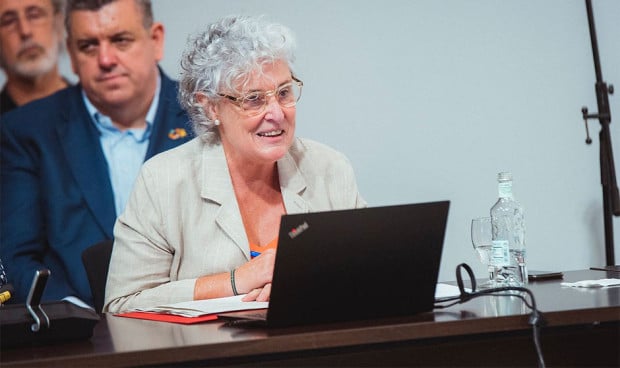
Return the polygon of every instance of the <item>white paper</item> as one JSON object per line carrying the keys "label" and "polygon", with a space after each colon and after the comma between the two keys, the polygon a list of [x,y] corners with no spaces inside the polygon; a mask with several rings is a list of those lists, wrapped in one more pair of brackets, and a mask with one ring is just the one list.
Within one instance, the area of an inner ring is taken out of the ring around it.
{"label": "white paper", "polygon": [[[448,284],[438,283],[435,292],[435,299],[449,297],[453,297],[461,295],[458,286]],[[469,292],[472,290],[467,288],[465,290]]]}
{"label": "white paper", "polygon": [[609,279],[585,280],[571,283],[567,282],[562,282],[561,285],[564,286],[569,287],[592,288],[598,288],[614,286],[620,286],[620,279],[614,278]]}
{"label": "white paper", "polygon": [[68,296],[64,298],[61,300],[67,301],[82,308],[86,309],[90,309],[94,311],[94,308],[90,306],[84,302],[80,299],[74,296]]}
{"label": "white paper", "polygon": [[170,314],[188,317],[196,317],[210,314],[214,314],[226,312],[257,309],[268,308],[268,302],[245,302],[241,300],[244,295],[238,295],[238,296],[183,302],[157,306],[149,308],[139,308],[134,310],[140,312],[161,313]]}

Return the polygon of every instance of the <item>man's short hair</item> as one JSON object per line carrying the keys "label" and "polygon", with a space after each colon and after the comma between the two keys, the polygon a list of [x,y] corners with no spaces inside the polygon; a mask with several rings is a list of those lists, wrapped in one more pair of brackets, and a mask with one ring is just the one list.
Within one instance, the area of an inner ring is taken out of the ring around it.
{"label": "man's short hair", "polygon": [[[81,10],[96,11],[108,4],[116,2],[118,0],[67,0],[65,15],[65,25],[68,35],[70,31],[70,16],[71,12]],[[133,0],[142,13],[142,21],[144,29],[149,29],[153,23],[153,16],[151,0]],[[58,1],[63,2],[66,0],[54,0],[54,2]]]}

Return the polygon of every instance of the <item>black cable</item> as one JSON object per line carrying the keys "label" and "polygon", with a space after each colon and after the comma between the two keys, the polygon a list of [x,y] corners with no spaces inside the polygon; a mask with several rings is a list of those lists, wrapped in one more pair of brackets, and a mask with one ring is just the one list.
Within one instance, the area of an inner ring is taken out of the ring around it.
{"label": "black cable", "polygon": [[[457,284],[459,288],[460,296],[440,298],[435,299],[435,309],[443,309],[457,304],[461,304],[478,297],[487,296],[510,296],[519,298],[531,311],[528,323],[532,326],[533,334],[533,338],[537,356],[539,368],[544,368],[545,364],[540,343],[540,329],[544,323],[544,319],[542,313],[537,309],[535,298],[531,290],[524,287],[511,286],[492,288],[476,291],[476,280],[473,272],[469,265],[462,263],[457,266],[456,271]],[[464,268],[470,278],[471,292],[468,292],[465,287],[461,273]],[[524,295],[514,293],[515,291],[528,294],[531,304]],[[449,304],[436,304],[450,302]]]}

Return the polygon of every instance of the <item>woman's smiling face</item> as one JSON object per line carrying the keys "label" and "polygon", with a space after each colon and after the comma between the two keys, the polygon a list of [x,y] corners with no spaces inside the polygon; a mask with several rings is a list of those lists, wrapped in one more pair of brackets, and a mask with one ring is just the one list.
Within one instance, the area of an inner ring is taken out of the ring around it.
{"label": "woman's smiling face", "polygon": [[[240,162],[253,162],[257,164],[273,163],[284,156],[293,142],[295,130],[296,107],[282,107],[275,96],[271,95],[267,99],[265,109],[258,115],[250,116],[234,102],[224,98],[213,109],[214,117],[220,121],[219,132],[227,156]],[[264,64],[262,73],[252,73],[243,91],[244,93],[260,91],[273,91],[283,85],[292,81],[291,71],[286,63],[282,61]]]}

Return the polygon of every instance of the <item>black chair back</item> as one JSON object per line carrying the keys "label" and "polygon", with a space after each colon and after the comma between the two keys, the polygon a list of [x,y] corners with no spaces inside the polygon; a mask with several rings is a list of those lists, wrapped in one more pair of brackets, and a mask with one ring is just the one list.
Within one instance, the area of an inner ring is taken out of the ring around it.
{"label": "black chair back", "polygon": [[105,297],[105,289],[113,244],[113,240],[105,240],[90,247],[83,251],[82,256],[81,254],[83,264],[85,268],[91,289],[95,309],[97,313],[101,313],[103,308]]}

